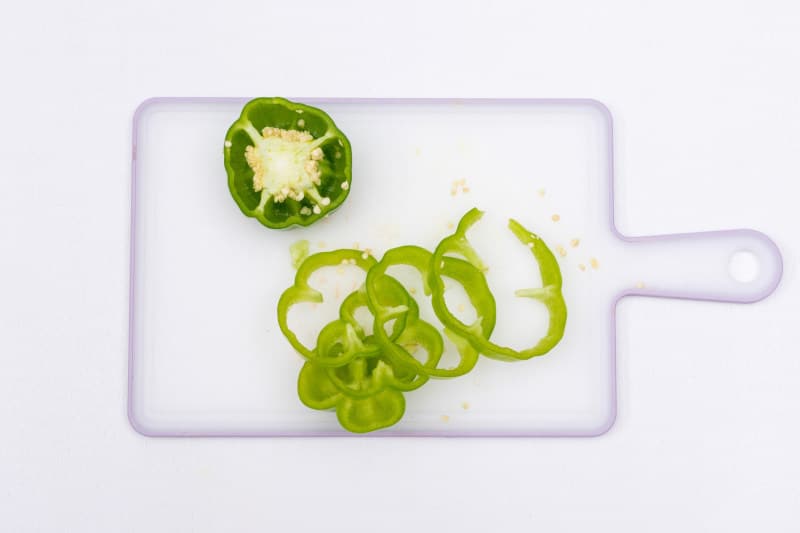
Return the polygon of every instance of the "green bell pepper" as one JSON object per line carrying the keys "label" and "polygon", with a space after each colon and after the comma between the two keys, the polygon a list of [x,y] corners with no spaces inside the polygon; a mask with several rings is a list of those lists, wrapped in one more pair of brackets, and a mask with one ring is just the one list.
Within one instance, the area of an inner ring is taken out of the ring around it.
{"label": "green bell pepper", "polygon": [[[453,378],[469,372],[475,365],[480,353],[493,358],[512,361],[526,359],[549,352],[561,339],[566,325],[567,311],[562,292],[562,279],[557,260],[543,241],[514,220],[509,220],[509,228],[519,241],[528,247],[539,266],[543,287],[515,291],[516,296],[533,298],[543,303],[549,312],[548,332],[532,348],[517,350],[496,344],[490,340],[496,321],[496,304],[483,272],[486,268],[465,234],[484,214],[473,208],[461,220],[455,232],[442,240],[432,253],[415,246],[403,246],[386,251],[380,262],[358,249],[319,253],[302,260],[296,273],[294,284],[282,294],[278,304],[279,327],[291,344],[306,360],[298,378],[298,395],[303,404],[314,409],[334,409],[341,426],[352,432],[363,433],[391,426],[400,420],[406,410],[404,393],[419,388],[431,378]],[[319,331],[315,348],[305,347],[288,326],[288,310],[299,302],[322,302],[323,295],[309,285],[309,278],[318,268],[353,264],[367,273],[365,282],[342,301],[338,316]],[[393,265],[411,266],[421,275],[425,295],[430,296],[433,309],[443,326],[442,331],[454,344],[459,354],[459,361],[454,368],[439,368],[445,341],[439,330],[419,317],[419,305],[402,284],[386,272]],[[451,313],[446,304],[444,277],[454,280],[464,288],[478,318],[471,324],[466,324]],[[356,317],[356,312],[366,307],[372,315],[372,333]],[[427,354],[423,361],[408,350],[412,345],[423,348]],[[451,257],[446,254],[458,254],[466,259]],[[299,263],[303,253],[297,253]]]}
{"label": "green bell pepper", "polygon": [[[379,282],[391,277],[386,274],[387,269],[395,265],[407,265],[417,270],[423,281],[424,292],[429,296],[432,292],[428,284],[430,265],[432,254],[425,249],[415,246],[403,246],[387,251],[381,260],[369,270],[365,284],[368,302],[375,318],[374,336],[392,362],[412,368],[415,372],[433,377],[450,378],[462,375],[470,371],[476,363],[479,354],[465,338],[447,327],[442,330],[455,346],[459,354],[459,362],[455,367],[447,369],[437,367],[444,349],[443,337],[434,326],[408,311],[384,306],[378,301],[382,293],[379,289]],[[477,326],[481,334],[488,337],[495,326],[495,302],[483,274],[468,262],[452,257],[442,258],[442,274],[456,280],[464,287],[478,316]],[[385,329],[388,320],[406,318],[406,324],[397,339],[390,339]],[[428,352],[425,363],[419,361],[405,347],[411,344],[422,346]]]}
{"label": "green bell pepper", "polygon": [[351,184],[352,167],[350,142],[325,112],[319,109],[280,98],[256,98],[245,105],[240,116],[227,131],[224,144],[224,162],[227,173],[229,190],[242,212],[270,228],[286,228],[294,225],[308,226],[339,207],[348,195]]}
{"label": "green bell pepper", "polygon": [[528,247],[539,266],[543,287],[517,290],[515,296],[536,299],[544,304],[549,314],[549,321],[547,333],[533,347],[522,350],[517,350],[491,342],[489,336],[480,331],[476,324],[468,325],[462,322],[449,311],[444,296],[445,254],[450,253],[460,254],[476,267],[482,270],[487,269],[467,239],[466,232],[483,216],[483,212],[474,208],[464,215],[453,234],[442,240],[432,255],[429,279],[432,296],[432,305],[437,316],[445,326],[468,340],[481,353],[488,357],[509,361],[529,359],[549,352],[563,338],[567,317],[567,308],[561,291],[562,281],[560,269],[556,258],[539,236],[527,230],[513,218],[509,222],[509,228],[521,243]]}
{"label": "green bell pepper", "polygon": [[302,302],[319,303],[323,302],[323,295],[308,284],[309,279],[315,271],[325,267],[350,264],[356,266],[366,272],[377,262],[374,258],[359,250],[344,249],[335,251],[317,253],[306,258],[299,267],[295,275],[294,284],[283,292],[278,302],[277,311],[278,323],[281,331],[293,347],[303,356],[308,359],[312,358],[314,350],[303,345],[288,325],[288,314],[291,307]]}
{"label": "green bell pepper", "polygon": [[[335,409],[338,421],[343,428],[353,433],[365,433],[391,426],[401,419],[405,410],[405,399],[402,393],[394,389],[385,387],[378,388],[374,393],[361,397],[355,394],[349,394],[336,385],[330,377],[330,370],[308,360],[301,369],[298,379],[298,395],[302,403],[311,408],[321,410]],[[346,366],[351,376],[350,383],[366,384],[373,381],[379,381],[391,370],[379,359],[372,369],[368,368],[368,360],[356,359]]]}
{"label": "green bell pepper", "polygon": [[[372,336],[363,336],[363,329],[355,319],[355,310],[366,305],[366,294],[363,286],[347,296],[340,306],[340,318],[326,325],[319,334],[316,348],[301,370],[298,380],[298,395],[302,403],[311,408],[323,410],[334,409],[343,428],[356,433],[364,433],[393,425],[403,416],[405,408],[405,399],[402,392],[417,389],[429,379],[426,375],[414,373],[405,368],[397,367],[387,358]],[[418,307],[397,281],[388,276],[376,282],[378,286],[376,297],[384,307],[407,311],[410,316],[418,316]],[[405,317],[395,321],[391,334],[386,334],[389,340],[399,339],[406,324]]]}

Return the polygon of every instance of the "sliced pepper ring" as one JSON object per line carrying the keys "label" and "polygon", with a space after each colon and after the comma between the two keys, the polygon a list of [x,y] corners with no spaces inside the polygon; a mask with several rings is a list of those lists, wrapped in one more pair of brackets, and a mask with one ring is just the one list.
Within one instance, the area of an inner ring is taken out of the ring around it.
{"label": "sliced pepper ring", "polygon": [[[386,273],[389,267],[396,265],[404,265],[413,267],[421,275],[425,294],[431,294],[432,290],[428,284],[430,266],[432,254],[423,248],[415,246],[403,246],[387,251],[379,262],[369,270],[365,284],[368,301],[375,317],[374,334],[377,341],[385,350],[389,359],[412,368],[417,372],[433,377],[448,378],[462,375],[470,371],[476,363],[479,355],[473,346],[458,334],[445,326],[443,331],[456,347],[459,354],[459,362],[454,368],[443,369],[438,367],[444,348],[442,336],[434,326],[416,316],[407,316],[405,328],[397,339],[390,339],[383,328],[388,320],[398,316],[398,311],[384,308],[376,299],[379,294],[378,285],[384,279],[394,279]],[[449,257],[442,259],[442,274],[452,278],[463,286],[478,316],[478,326],[482,334],[490,335],[495,325],[495,302],[482,273],[466,261]],[[418,344],[426,348],[427,358],[423,364],[406,349],[407,344]]]}
{"label": "sliced pepper ring", "polygon": [[[357,357],[373,357],[381,353],[380,347],[376,346],[372,337],[367,337],[365,331],[355,316],[357,309],[362,308],[369,309],[367,301],[365,284],[348,295],[340,305],[339,318],[326,325],[318,335],[316,348],[312,353],[312,359],[322,366],[331,367],[342,366]],[[396,288],[397,280],[387,277],[378,282],[387,288],[381,290],[382,304],[403,309],[410,304],[413,316],[419,315],[416,303]],[[392,326],[391,340],[398,338],[404,330],[408,313],[401,313]],[[387,297],[393,297],[394,300],[385,301]]]}
{"label": "sliced pepper ring", "polygon": [[543,286],[539,288],[516,290],[515,296],[536,299],[544,304],[549,314],[548,332],[533,347],[522,350],[517,350],[491,342],[488,335],[483,334],[477,324],[467,325],[454,316],[447,307],[444,296],[444,267],[447,253],[457,253],[462,255],[477,268],[485,270],[485,266],[466,237],[466,232],[483,216],[483,212],[473,207],[461,220],[455,232],[441,241],[432,254],[429,282],[432,293],[432,305],[437,316],[445,326],[467,339],[478,351],[488,357],[509,361],[529,359],[549,352],[562,339],[566,323],[567,311],[561,290],[562,280],[560,269],[555,257],[540,237],[526,229],[512,218],[509,222],[509,228],[521,243],[528,247],[539,266]]}
{"label": "sliced pepper ring", "polygon": [[[428,377],[402,365],[395,364],[386,356],[384,347],[376,342],[374,335],[367,336],[363,335],[363,328],[356,329],[355,311],[358,307],[366,306],[366,297],[365,284],[360,289],[347,296],[340,307],[340,319],[328,324],[320,334],[313,360],[328,368],[329,377],[341,391],[355,397],[366,397],[374,394],[386,387],[404,391],[415,390],[425,383]],[[402,285],[392,277],[385,276],[377,282],[379,289],[378,297],[384,308],[392,310],[398,314],[387,337],[391,340],[397,339],[405,331],[408,320],[416,320],[419,314],[418,306],[415,300],[409,296]],[[372,358],[376,360],[366,363],[355,362],[360,358]],[[374,374],[377,365],[379,372]],[[382,359],[380,365],[376,359]]]}
{"label": "sliced pepper ring", "polygon": [[355,358],[366,358],[380,355],[380,347],[374,343],[366,342],[363,338],[350,323],[337,319],[324,326],[318,336],[316,348],[309,359],[324,367],[339,367],[347,364]]}
{"label": "sliced pepper ring", "polygon": [[277,309],[278,324],[281,331],[293,347],[303,356],[308,359],[315,357],[313,351],[301,343],[288,324],[288,315],[290,308],[302,302],[323,303],[323,295],[309,285],[309,279],[314,272],[325,267],[344,265],[354,265],[367,273],[376,262],[375,258],[369,255],[364,256],[364,252],[359,250],[344,249],[334,251],[317,253],[305,259],[296,272],[294,284],[283,292],[278,302]]}
{"label": "sliced pepper ring", "polygon": [[388,387],[367,396],[357,397],[340,390],[329,377],[330,370],[308,360],[302,368],[298,377],[298,396],[302,403],[313,409],[322,410],[335,409],[339,423],[344,429],[356,433],[364,433],[391,426],[401,419],[405,410],[405,400],[402,393]]}
{"label": "sliced pepper ring", "polygon": [[[397,282],[393,279],[387,278],[379,282],[383,285],[379,289],[383,305],[398,310],[398,315],[392,327],[391,339],[397,338],[405,327],[405,323],[408,313],[401,312],[410,304],[417,305],[406,293],[397,290]],[[359,308],[364,308],[370,311],[366,290],[366,285],[362,284],[359,288],[348,295],[343,301],[340,307],[340,320],[349,323],[361,337],[366,335],[362,326],[355,316],[356,312]],[[412,307],[411,310],[418,313],[418,309]]]}

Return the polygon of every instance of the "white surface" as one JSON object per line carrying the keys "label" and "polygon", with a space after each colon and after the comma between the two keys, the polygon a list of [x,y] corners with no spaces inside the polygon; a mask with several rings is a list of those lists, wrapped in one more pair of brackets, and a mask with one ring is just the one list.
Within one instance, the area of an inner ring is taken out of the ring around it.
{"label": "white surface", "polygon": [[[492,4],[490,10],[472,2],[455,9],[414,2],[383,11],[377,4],[307,2],[290,7],[258,3],[213,4],[141,2],[117,8],[105,3],[12,5],[0,20],[0,61],[4,79],[0,133],[0,423],[0,524],[5,531],[216,531],[365,530],[380,523],[385,531],[431,529],[542,531],[796,531],[800,525],[798,508],[800,379],[800,288],[797,283],[800,102],[798,7],[789,1],[743,4],[720,2],[587,2]],[[619,310],[620,415],[613,431],[597,439],[455,440],[451,439],[149,440],[132,432],[125,417],[129,122],[136,103],[153,94],[263,94],[290,94],[442,96],[589,96],[607,102],[616,118],[618,224],[624,233],[643,234],[746,226],[774,236],[786,258],[784,281],[775,294],[761,303],[744,306],[642,299],[624,301]]]}
{"label": "white surface", "polygon": [[[527,102],[351,103],[333,100],[316,103],[329,113],[353,144],[353,189],[343,207],[323,222],[302,230],[274,232],[243,216],[228,193],[220,136],[239,115],[243,103],[192,103],[171,101],[145,104],[139,116],[136,151],[137,193],[133,416],[137,429],[147,434],[287,434],[343,433],[334,415],[307,409],[296,396],[297,376],[302,362],[280,332],[275,315],[276,302],[295,277],[287,253],[292,242],[308,238],[312,252],[357,246],[371,249],[377,259],[389,248],[415,243],[431,250],[474,205],[487,212],[469,233],[472,244],[491,268],[486,276],[497,302],[498,324],[491,338],[498,343],[521,349],[534,345],[548,330],[547,314],[541,302],[513,297],[516,289],[541,286],[534,257],[506,228],[510,216],[540,235],[555,252],[559,244],[571,252],[560,260],[569,319],[564,340],[546,357],[511,365],[482,357],[470,374],[457,379],[433,380],[420,389],[406,394],[407,410],[401,422],[382,433],[454,435],[597,435],[613,424],[615,408],[609,314],[614,296],[637,281],[625,262],[635,251],[617,242],[608,224],[609,120],[605,109],[593,102]],[[289,323],[305,345],[314,347],[319,330],[337,315],[342,299],[364,281],[360,269],[326,269],[310,279],[327,302],[299,305],[289,313]],[[682,280],[673,268],[640,268],[638,274],[651,281],[695,284],[695,278]],[[392,268],[391,272],[423,295],[419,275]],[[417,297],[422,318],[441,329],[427,298]],[[459,316],[458,306],[472,309],[467,298],[452,291],[449,306]],[[463,178],[471,191],[451,196],[452,182]],[[448,340],[442,367],[458,356]],[[604,262],[599,269],[578,270],[596,256]],[[582,240],[576,249],[568,244],[575,236]],[[730,281],[724,263],[720,277]],[[676,262],[688,256],[673,253]],[[737,293],[743,285],[731,280]]]}

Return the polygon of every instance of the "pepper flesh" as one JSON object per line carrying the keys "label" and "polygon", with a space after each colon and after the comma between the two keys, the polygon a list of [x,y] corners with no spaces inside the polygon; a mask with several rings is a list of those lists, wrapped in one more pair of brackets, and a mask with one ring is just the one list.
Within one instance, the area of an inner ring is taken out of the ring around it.
{"label": "pepper flesh", "polygon": [[[356,309],[367,306],[365,287],[363,286],[346,297],[340,306],[339,318],[326,325],[319,333],[316,348],[306,354],[307,360],[298,377],[298,395],[302,403],[313,409],[334,409],[341,426],[351,432],[360,433],[372,431],[393,425],[402,417],[406,406],[403,392],[417,389],[429,379],[427,375],[415,373],[392,363],[381,346],[372,335],[364,335],[363,329],[354,317]],[[379,299],[384,306],[408,312],[408,316],[418,316],[417,304],[397,281],[388,276],[378,281]],[[394,324],[388,338],[394,340],[399,338],[406,327],[406,318],[402,315]],[[311,260],[319,261],[312,256]]]}
{"label": "pepper flesh", "polygon": [[374,258],[359,250],[343,249],[329,252],[320,252],[306,258],[299,267],[295,275],[294,284],[283,292],[278,302],[277,313],[279,328],[290,343],[301,355],[308,359],[312,358],[314,350],[303,345],[288,324],[288,315],[290,308],[302,302],[317,303],[323,303],[323,295],[309,285],[309,279],[314,272],[325,267],[343,265],[353,265],[366,272],[377,262]]}
{"label": "pepper flesh", "polygon": [[329,115],[318,108],[277,98],[256,98],[245,105],[240,116],[230,127],[225,137],[224,158],[230,192],[242,212],[270,228],[284,228],[296,225],[308,226],[340,206],[349,193],[352,172],[351,149],[348,139],[337,127]]}
{"label": "pepper flesh", "polygon": [[[459,363],[453,368],[439,368],[438,363],[444,350],[443,338],[434,326],[407,311],[389,309],[378,302],[378,282],[390,276],[386,272],[391,266],[404,265],[413,267],[421,275],[425,294],[430,296],[431,292],[428,282],[432,254],[419,246],[402,246],[387,251],[379,262],[369,270],[365,284],[369,304],[375,318],[374,335],[379,344],[386,350],[387,356],[398,364],[408,366],[416,372],[433,377],[447,378],[460,376],[470,371],[476,363],[479,355],[473,346],[457,333],[446,327],[442,331],[454,344],[459,354]],[[442,274],[454,279],[464,287],[477,314],[481,333],[488,337],[495,326],[495,302],[482,273],[466,261],[446,256],[442,261]],[[384,326],[389,320],[397,317],[405,313],[406,325],[398,339],[394,341],[387,336]],[[406,349],[407,344],[416,344],[425,348],[428,356],[423,364]]]}
{"label": "pepper flesh", "polygon": [[479,323],[467,325],[454,316],[447,306],[444,298],[443,263],[446,253],[459,253],[477,268],[485,270],[485,265],[467,239],[466,232],[483,216],[483,212],[474,208],[464,215],[453,234],[442,240],[432,255],[429,282],[432,294],[432,305],[439,320],[448,328],[467,339],[482,354],[488,357],[505,361],[524,360],[547,353],[561,340],[566,326],[567,314],[566,305],[561,291],[562,285],[562,278],[556,258],[539,236],[527,230],[513,218],[509,222],[509,228],[519,241],[528,247],[539,266],[543,287],[515,291],[516,296],[536,299],[546,306],[549,314],[548,332],[532,347],[520,351],[494,343],[480,331]]}
{"label": "pepper flesh", "polygon": [[398,422],[403,416],[405,409],[405,398],[401,392],[389,388],[385,388],[365,397],[357,397],[342,391],[330,378],[328,370],[308,360],[301,369],[298,379],[298,395],[303,404],[311,408],[320,410],[335,409],[338,421],[343,428],[354,433],[364,433],[388,427]]}

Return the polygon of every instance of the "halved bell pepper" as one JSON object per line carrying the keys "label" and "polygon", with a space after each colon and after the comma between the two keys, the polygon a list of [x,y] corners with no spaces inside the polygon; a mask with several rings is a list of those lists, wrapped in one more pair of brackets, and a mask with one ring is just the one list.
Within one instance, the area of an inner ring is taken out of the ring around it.
{"label": "halved bell pepper", "polygon": [[347,138],[337,127],[328,114],[317,108],[277,98],[256,98],[245,105],[240,116],[228,130],[224,143],[224,160],[230,192],[242,212],[270,228],[286,228],[294,225],[308,226],[340,206],[349,193],[352,172],[351,147]]}
{"label": "halved bell pepper", "polygon": [[467,239],[466,232],[483,216],[483,212],[474,208],[464,215],[453,234],[442,240],[432,255],[429,279],[432,296],[432,305],[437,316],[445,326],[467,339],[482,355],[505,361],[524,360],[547,353],[561,340],[566,326],[567,314],[566,306],[562,293],[562,277],[557,260],[541,238],[528,230],[512,218],[509,222],[509,228],[521,243],[529,248],[539,267],[543,287],[517,290],[515,296],[536,299],[544,304],[549,314],[549,321],[547,333],[532,347],[522,350],[517,350],[494,343],[480,329],[479,324],[466,325],[454,316],[447,307],[444,296],[445,254],[456,253],[463,256],[478,269],[485,270],[485,265]]}

